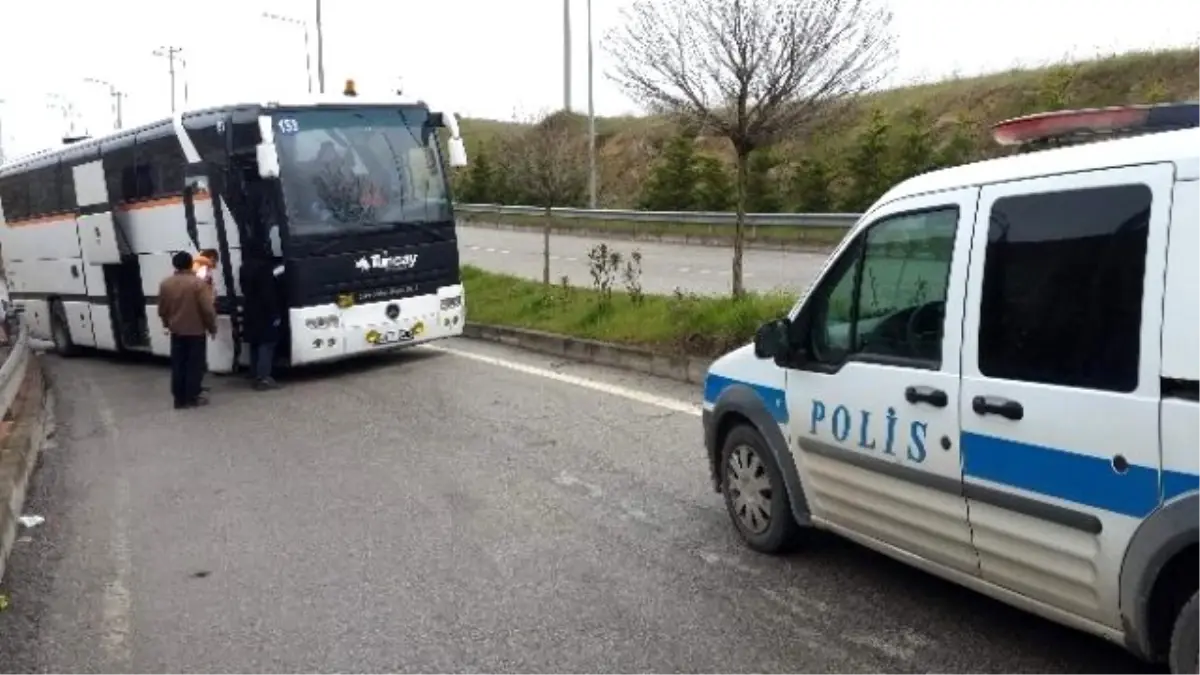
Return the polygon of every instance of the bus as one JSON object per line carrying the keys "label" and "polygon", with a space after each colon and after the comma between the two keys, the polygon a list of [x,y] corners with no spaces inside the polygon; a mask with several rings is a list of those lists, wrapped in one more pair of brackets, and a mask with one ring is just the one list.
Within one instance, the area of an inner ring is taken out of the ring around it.
{"label": "bus", "polygon": [[[455,115],[433,112],[422,100],[361,100],[349,85],[343,96],[318,96],[299,101],[229,105],[180,112],[167,119],[100,138],[86,138],[0,166],[0,251],[12,299],[22,313],[31,337],[53,342],[56,352],[70,356],[82,349],[169,355],[169,338],[156,316],[158,283],[173,271],[171,258],[177,251],[217,250],[221,259],[214,278],[219,332],[208,343],[208,371],[228,374],[249,363],[249,351],[242,338],[239,267],[255,257],[275,266],[287,315],[277,358],[283,366],[320,363],[462,334],[465,315],[454,214],[447,168],[466,166],[467,157]],[[438,139],[442,128],[448,131],[445,155]]]}

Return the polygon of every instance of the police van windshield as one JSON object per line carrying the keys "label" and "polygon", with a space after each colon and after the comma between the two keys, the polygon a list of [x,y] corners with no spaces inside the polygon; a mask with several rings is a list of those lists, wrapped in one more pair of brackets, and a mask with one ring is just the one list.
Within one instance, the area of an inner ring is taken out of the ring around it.
{"label": "police van windshield", "polygon": [[281,166],[281,177],[291,237],[372,232],[404,227],[408,224],[443,222],[453,218],[436,134],[427,110],[414,105],[346,110],[312,110],[276,115],[275,135]]}

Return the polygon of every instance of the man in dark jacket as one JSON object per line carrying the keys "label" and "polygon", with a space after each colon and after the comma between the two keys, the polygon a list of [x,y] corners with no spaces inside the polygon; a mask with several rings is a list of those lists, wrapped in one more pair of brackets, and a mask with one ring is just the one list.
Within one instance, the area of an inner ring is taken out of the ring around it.
{"label": "man in dark jacket", "polygon": [[174,273],[160,283],[158,313],[163,326],[170,334],[171,345],[172,391],[175,409],[207,404],[208,400],[201,393],[201,383],[206,367],[206,334],[215,336],[217,332],[216,314],[213,296],[206,283],[192,272],[193,258],[188,252],[178,252],[173,258]]}
{"label": "man in dark jacket", "polygon": [[276,279],[277,268],[272,259],[264,256],[249,258],[243,261],[240,272],[240,281],[245,303],[243,323],[245,338],[250,347],[251,376],[256,390],[270,389],[277,386],[272,374],[276,344],[280,338],[282,322],[282,314]]}

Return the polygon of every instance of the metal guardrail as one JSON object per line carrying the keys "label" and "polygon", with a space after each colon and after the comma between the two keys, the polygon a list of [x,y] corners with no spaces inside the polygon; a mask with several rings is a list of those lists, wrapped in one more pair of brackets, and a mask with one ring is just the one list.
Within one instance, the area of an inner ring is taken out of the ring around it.
{"label": "metal guardrail", "polygon": [[22,320],[18,320],[19,326],[16,338],[10,338],[10,350],[8,355],[0,369],[0,417],[5,416],[13,404],[24,380],[29,359],[30,350],[27,323]]}
{"label": "metal guardrail", "polygon": [[[616,221],[642,223],[692,224],[734,226],[737,216],[732,212],[660,211],[642,211],[638,210],[559,208],[555,207],[550,210],[551,217],[589,221]],[[858,221],[862,214],[850,213],[747,213],[745,223],[749,226],[796,227],[842,229],[848,229]],[[477,215],[514,215],[534,217],[544,217],[547,211],[542,207],[487,204],[459,204],[454,206],[459,213]]]}

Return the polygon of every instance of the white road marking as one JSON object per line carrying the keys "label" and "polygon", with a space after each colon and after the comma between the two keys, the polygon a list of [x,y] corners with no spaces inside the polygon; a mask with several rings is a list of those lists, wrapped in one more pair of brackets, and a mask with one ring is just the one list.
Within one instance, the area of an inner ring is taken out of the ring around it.
{"label": "white road marking", "polygon": [[[109,661],[109,670],[115,672],[129,669],[130,649],[127,641],[130,631],[131,598],[128,583],[131,573],[132,559],[128,537],[128,527],[126,516],[129,500],[129,484],[123,472],[116,481],[113,521],[109,541],[109,553],[113,569],[112,578],[104,585],[102,608],[104,627],[101,637],[102,646]],[[107,442],[119,452],[120,444],[119,431],[112,411],[99,387],[93,382],[88,381],[88,386],[98,413],[102,430]]]}
{"label": "white road marking", "polygon": [[701,405],[620,386],[557,372],[520,363],[466,351],[441,346],[423,345],[425,349],[447,353],[491,365],[505,368],[525,374],[552,380],[620,397],[672,411],[699,417],[702,411]]}
{"label": "white road marking", "polygon": [[498,251],[503,254],[510,254],[511,252],[512,251],[505,249]]}

